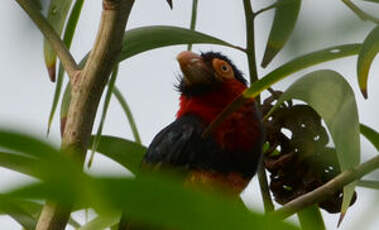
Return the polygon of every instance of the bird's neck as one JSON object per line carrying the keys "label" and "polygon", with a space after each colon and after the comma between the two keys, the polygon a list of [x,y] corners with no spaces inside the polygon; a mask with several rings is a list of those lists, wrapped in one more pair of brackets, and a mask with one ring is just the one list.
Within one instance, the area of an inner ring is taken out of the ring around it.
{"label": "bird's neck", "polygon": [[217,90],[213,90],[204,94],[195,96],[188,97],[184,95],[180,95],[180,107],[177,113],[177,119],[187,114],[192,114],[200,117],[204,122],[209,123],[215,119],[223,110],[227,106],[247,88],[245,85],[236,80],[231,81],[233,82],[226,82],[221,85]]}

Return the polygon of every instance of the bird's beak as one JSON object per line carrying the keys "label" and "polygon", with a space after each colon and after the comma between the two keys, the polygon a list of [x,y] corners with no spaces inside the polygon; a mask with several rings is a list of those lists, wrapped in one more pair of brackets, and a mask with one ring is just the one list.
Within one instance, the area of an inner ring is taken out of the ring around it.
{"label": "bird's beak", "polygon": [[180,53],[179,53],[177,57],[179,64],[184,76],[184,81],[186,85],[209,84],[211,83],[213,79],[213,73],[210,67],[206,64],[201,56],[192,52],[188,51],[184,51]]}

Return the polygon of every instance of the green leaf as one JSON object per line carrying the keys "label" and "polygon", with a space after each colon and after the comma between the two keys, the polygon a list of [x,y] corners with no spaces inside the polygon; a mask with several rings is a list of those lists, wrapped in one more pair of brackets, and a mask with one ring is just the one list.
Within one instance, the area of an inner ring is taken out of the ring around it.
{"label": "green leaf", "polygon": [[125,98],[117,87],[115,85],[112,92],[116,98],[119,102],[127,118],[133,134],[135,140],[137,144],[142,144],[138,130],[136,125],[135,120],[131,111],[129,107]]}
{"label": "green leaf", "polygon": [[154,49],[173,45],[190,44],[188,43],[197,44],[210,44],[221,45],[238,49],[242,49],[227,42],[203,33],[198,32],[189,30],[189,29],[171,26],[148,26],[146,27],[142,27],[126,31],[123,42],[123,47],[119,57],[119,61],[121,61],[128,58],[143,52]]}
{"label": "green leaf", "polygon": [[[205,193],[200,190],[191,190],[172,178],[160,175],[151,176],[140,174],[137,179],[116,178],[88,179],[82,178],[81,183],[74,183],[70,186],[64,185],[58,181],[52,181],[48,183],[38,183],[27,186],[4,195],[6,197],[19,197],[24,198],[58,200],[61,202],[73,197],[78,198],[74,201],[85,203],[91,205],[102,216],[119,216],[120,211],[123,210],[127,217],[133,220],[137,220],[155,226],[160,226],[167,229],[200,230],[243,229],[268,229],[273,230],[278,229],[283,230],[298,229],[290,224],[279,221],[273,217],[263,216],[249,211],[238,202],[227,197],[216,194]],[[76,177],[73,173],[67,172],[71,179]],[[75,190],[69,189],[75,185]],[[53,169],[51,173],[55,173]]]}
{"label": "green leaf", "polygon": [[[146,151],[145,147],[134,142],[120,138],[109,136],[101,136],[100,140],[97,147],[96,151],[112,159],[126,168],[135,174],[139,171],[140,164],[144,155]],[[94,137],[91,140],[90,146],[92,146],[93,141]]]}
{"label": "green leaf", "polygon": [[263,59],[261,65],[262,67],[266,67],[284,46],[287,42],[294,29],[298,16],[301,6],[301,0],[280,0],[281,4],[280,6],[276,7],[274,20],[268,40],[265,51]]}
{"label": "green leaf", "polygon": [[119,219],[120,221],[120,216],[114,215],[110,216],[98,216],[81,227],[76,230],[103,230],[118,223]]}
{"label": "green leaf", "polygon": [[[70,49],[72,42],[73,37],[79,18],[84,1],[85,0],[76,0],[70,15],[66,26],[63,40],[67,48]],[[64,69],[62,63],[60,63],[58,71],[58,76],[54,94],[53,102],[49,116],[48,123],[48,128],[47,133],[49,134],[50,129],[55,112],[58,104],[62,86],[64,77]]]}
{"label": "green leaf", "polygon": [[354,55],[359,53],[360,48],[360,44],[348,44],[346,45],[336,46],[314,52],[308,54],[294,59],[279,67],[268,74],[253,84],[251,86],[248,90],[244,92],[244,96],[249,97],[254,97],[258,96],[261,92],[267,89],[272,85],[281,80],[285,78],[291,74],[306,68],[312,66],[325,62],[337,59]]}
{"label": "green leaf", "polygon": [[364,41],[358,57],[357,68],[358,80],[361,91],[364,97],[366,98],[368,97],[367,90],[367,84],[369,72],[372,63],[379,51],[379,26],[377,26],[371,31]]}
{"label": "green leaf", "polygon": [[361,134],[367,138],[375,147],[378,152],[379,150],[379,133],[373,129],[363,124],[360,125],[360,130]]}
{"label": "green leaf", "polygon": [[[53,27],[59,35],[62,33],[63,27],[65,23],[67,15],[71,5],[72,1],[73,0],[51,0],[50,2],[47,20]],[[50,45],[47,39],[44,39],[44,51],[45,61],[48,71],[51,82],[55,82],[56,55],[55,51],[54,50]]]}
{"label": "green leaf", "polygon": [[324,230],[326,229],[320,210],[317,205],[313,205],[302,210],[297,213],[300,224],[303,230]]}
{"label": "green leaf", "polygon": [[90,168],[91,167],[95,152],[100,141],[104,123],[110,102],[110,101],[117,77],[118,73],[118,65],[116,65],[114,69],[108,84],[108,88],[105,97],[102,114],[101,117],[99,126],[91,146],[91,154],[88,163],[88,168]]}
{"label": "green leaf", "polygon": [[[298,99],[303,101],[310,105],[322,118],[325,122],[328,128],[334,142],[340,166],[342,171],[350,169],[356,166],[360,163],[360,148],[359,125],[357,107],[353,91],[344,78],[336,72],[329,70],[319,70],[306,75],[290,86],[283,95],[279,98],[278,102],[270,112],[270,113],[277,108],[285,101],[291,99]],[[341,212],[343,215],[349,206],[352,197],[354,192],[355,182],[344,187],[344,194]]]}
{"label": "green leaf", "polygon": [[363,0],[365,1],[375,3],[379,3],[379,0]]}

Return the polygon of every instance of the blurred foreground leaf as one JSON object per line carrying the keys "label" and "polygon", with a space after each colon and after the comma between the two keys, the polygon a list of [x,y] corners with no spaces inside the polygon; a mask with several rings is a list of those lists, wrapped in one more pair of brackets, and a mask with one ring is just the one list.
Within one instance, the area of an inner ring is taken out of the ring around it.
{"label": "blurred foreground leaf", "polygon": [[[270,113],[280,106],[282,102],[292,99],[296,99],[304,101],[316,111],[322,118],[325,122],[333,139],[336,149],[341,171],[347,170],[357,166],[360,162],[360,151],[359,122],[357,108],[353,91],[350,86],[342,76],[336,72],[329,70],[320,70],[308,74],[303,77],[290,86],[283,95],[279,98],[278,102],[270,112]],[[346,213],[354,193],[355,182],[344,187],[344,194],[341,211],[342,216]]]}

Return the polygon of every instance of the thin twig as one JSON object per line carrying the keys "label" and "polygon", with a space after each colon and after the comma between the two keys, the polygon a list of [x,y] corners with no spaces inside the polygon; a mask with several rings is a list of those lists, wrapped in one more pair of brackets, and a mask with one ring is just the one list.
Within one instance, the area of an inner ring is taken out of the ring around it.
{"label": "thin twig", "polygon": [[366,21],[368,20],[369,21],[373,22],[377,24],[379,24],[379,18],[377,18],[365,12],[359,8],[359,7],[349,0],[342,0],[342,2],[354,12],[361,20]]}
{"label": "thin twig", "polygon": [[274,211],[274,206],[271,198],[267,180],[267,176],[266,174],[263,159],[258,167],[258,173],[257,171],[259,183],[263,201],[265,213],[268,213]]}
{"label": "thin twig", "polygon": [[50,43],[59,58],[70,78],[74,78],[77,75],[79,68],[71,54],[60,37],[46,19],[40,12],[37,7],[32,1],[28,0],[16,0],[19,5],[23,8],[46,38]]}
{"label": "thin twig", "polygon": [[354,168],[350,170],[345,171],[322,186],[321,186],[313,191],[303,195],[291,201],[284,206],[276,210],[276,211],[271,214],[280,218],[286,218],[304,208],[323,201],[329,197],[334,194],[345,186],[351,183],[365,175],[379,168],[379,155]]}
{"label": "thin twig", "polygon": [[277,7],[278,5],[278,3],[275,3],[271,5],[263,8],[259,10],[254,13],[254,17],[255,17],[262,13]]}
{"label": "thin twig", "polygon": [[[71,157],[77,159],[79,163],[83,165],[98,105],[105,86],[111,72],[118,58],[122,45],[122,40],[124,33],[127,20],[135,0],[103,0],[103,10],[100,25],[94,47],[91,52],[84,68],[80,75],[71,80],[72,89],[71,94],[71,100],[62,141],[62,149],[66,151]],[[48,202],[44,207],[39,218],[36,230],[63,230],[70,215],[70,208]]]}

